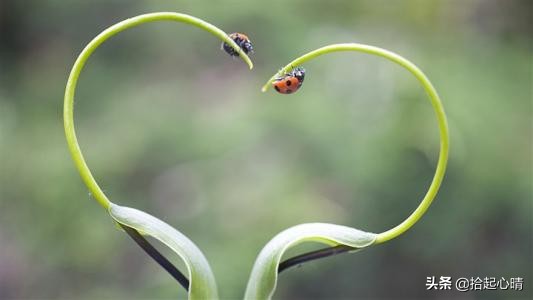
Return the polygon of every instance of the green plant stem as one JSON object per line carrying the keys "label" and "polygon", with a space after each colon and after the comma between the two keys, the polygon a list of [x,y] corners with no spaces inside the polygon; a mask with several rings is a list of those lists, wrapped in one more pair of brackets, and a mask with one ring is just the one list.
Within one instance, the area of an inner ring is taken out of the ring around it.
{"label": "green plant stem", "polygon": [[238,52],[240,57],[247,63],[251,70],[253,65],[250,59],[234,41],[223,31],[213,25],[202,20],[188,15],[171,12],[160,12],[141,15],[125,20],[114,25],[105,30],[93,39],[82,51],[75,62],[71,71],[66,87],[64,101],[64,128],[69,149],[76,166],[84,182],[90,191],[95,200],[107,210],[109,210],[110,202],[95,180],[85,161],[78,143],[75,132],[73,116],[75,90],[81,72],[85,64],[93,52],[106,40],[124,30],[146,23],[160,21],[173,21],[188,24],[202,29],[213,34],[229,45]]}
{"label": "green plant stem", "polygon": [[382,233],[378,234],[375,244],[383,243],[400,235],[409,229],[420,219],[430,206],[438,191],[444,176],[448,159],[449,147],[449,136],[446,116],[440,99],[435,89],[429,80],[419,68],[411,62],[399,55],[384,49],[368,45],[352,43],[336,44],[323,47],[303,55],[297,58],[282,68],[279,72],[272,76],[262,88],[263,93],[267,90],[275,78],[286,73],[295,67],[299,66],[308,61],[322,55],[334,52],[349,51],[361,52],[383,57],[402,66],[415,76],[422,85],[427,94],[434,109],[438,124],[440,136],[440,152],[434,176],[427,192],[417,208],[402,222],[393,228]]}

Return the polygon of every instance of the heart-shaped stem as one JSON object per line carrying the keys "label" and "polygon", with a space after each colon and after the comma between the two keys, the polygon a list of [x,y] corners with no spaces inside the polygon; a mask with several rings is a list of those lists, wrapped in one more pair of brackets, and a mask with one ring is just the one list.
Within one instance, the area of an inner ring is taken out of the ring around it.
{"label": "heart-shaped stem", "polygon": [[74,124],[73,114],[75,90],[81,72],[92,53],[106,40],[122,31],[145,23],[163,21],[171,21],[183,23],[198,27],[211,33],[232,47],[247,64],[251,70],[253,65],[250,59],[242,50],[225,32],[213,25],[202,20],[188,15],[171,12],[159,12],[140,15],[120,22],[112,26],[105,30],[93,39],[83,50],[78,57],[73,66],[66,87],[64,101],[64,127],[69,150],[77,168],[84,182],[89,189],[95,200],[107,210],[110,208],[110,202],[95,180],[85,161],[77,140]]}
{"label": "heart-shaped stem", "polygon": [[449,135],[446,116],[440,99],[435,89],[429,80],[425,75],[415,64],[395,53],[378,47],[354,43],[345,43],[326,46],[310,52],[299,57],[288,64],[270,78],[262,88],[263,92],[267,90],[276,78],[288,72],[294,68],[319,56],[334,52],[352,51],[365,53],[383,57],[398,64],[408,70],[421,84],[426,92],[433,107],[437,121],[440,134],[440,152],[437,165],[433,179],[427,192],[418,206],[403,222],[389,230],[378,234],[375,244],[383,243],[400,235],[410,228],[420,219],[430,206],[438,191],[445,173],[449,151]]}
{"label": "heart-shaped stem", "polygon": [[[125,20],[114,25],[105,30],[93,39],[82,51],[73,65],[66,87],[64,99],[64,126],[67,142],[71,155],[82,178],[94,198],[101,206],[105,208],[127,233],[131,236],[133,240],[188,290],[190,298],[216,298],[216,286],[209,266],[203,255],[197,247],[184,236],[166,224],[151,216],[123,208],[118,209],[123,212],[127,211],[138,218],[133,220],[130,215],[121,216],[126,220],[138,222],[137,226],[152,226],[142,229],[151,229],[152,236],[169,245],[174,246],[174,250],[185,260],[191,278],[188,279],[143,237],[138,230],[119,221],[112,211],[113,206],[118,207],[109,200],[97,183],[87,165],[84,158],[77,140],[74,124],[74,99],[76,86],[81,72],[92,53],[106,40],[122,31],[145,23],[163,21],[170,21],[188,24],[202,29],[212,34],[233,48],[240,58],[244,60],[251,70],[253,65],[249,57],[243,51],[225,32],[213,25],[202,20],[188,15],[171,12],[162,12],[141,15]],[[199,280],[192,281],[195,276]]]}

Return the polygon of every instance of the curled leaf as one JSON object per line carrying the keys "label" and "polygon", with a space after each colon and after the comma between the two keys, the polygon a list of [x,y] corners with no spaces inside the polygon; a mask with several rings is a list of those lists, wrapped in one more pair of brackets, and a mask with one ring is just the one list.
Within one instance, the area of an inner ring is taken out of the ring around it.
{"label": "curled leaf", "polygon": [[278,267],[283,254],[290,248],[301,243],[309,241],[323,243],[332,246],[343,245],[353,247],[355,251],[372,245],[376,239],[377,234],[362,231],[349,227],[338,225],[322,223],[309,223],[295,226],[285,230],[277,235],[263,248],[255,262],[246,290],[245,299],[271,299],[276,287],[278,274]]}
{"label": "curled leaf", "polygon": [[109,210],[111,217],[117,222],[121,224],[134,229],[145,235],[151,236],[163,243],[175,252],[185,263],[188,270],[189,286],[188,290],[189,294],[189,299],[218,299],[215,279],[212,271],[205,257],[196,245],[184,235],[166,223],[146,213],[139,210],[127,207],[121,206],[111,203]]}

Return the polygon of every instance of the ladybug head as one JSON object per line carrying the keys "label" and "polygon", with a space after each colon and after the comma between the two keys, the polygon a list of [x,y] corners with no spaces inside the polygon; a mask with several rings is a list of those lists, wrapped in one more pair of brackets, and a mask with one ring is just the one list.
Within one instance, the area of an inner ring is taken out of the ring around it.
{"label": "ladybug head", "polygon": [[253,52],[253,47],[249,39],[245,38],[243,38],[239,36],[240,37],[235,38],[234,40],[237,44],[243,51],[246,54]]}
{"label": "ladybug head", "polygon": [[244,41],[240,46],[246,54],[251,53],[253,53],[253,47],[250,41]]}
{"label": "ladybug head", "polygon": [[[253,52],[253,47],[249,39],[246,35],[239,33],[233,33],[228,36],[242,49],[242,51],[246,54]],[[234,57],[240,56],[239,55],[239,53],[228,44],[224,42],[221,48],[230,55]]]}
{"label": "ladybug head", "polygon": [[302,67],[297,67],[291,71],[290,74],[290,75],[296,77],[300,82],[304,82],[303,81],[305,77],[305,72],[306,72],[304,68]]}

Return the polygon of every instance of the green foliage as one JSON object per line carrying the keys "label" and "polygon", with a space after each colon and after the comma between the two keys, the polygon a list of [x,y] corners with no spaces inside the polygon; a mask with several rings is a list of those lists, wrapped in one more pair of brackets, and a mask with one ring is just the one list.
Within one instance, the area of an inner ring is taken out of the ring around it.
{"label": "green foliage", "polygon": [[[112,221],[88,194],[68,156],[59,112],[68,70],[84,45],[103,29],[125,18],[151,11],[183,11],[215,22],[227,32],[242,31],[251,37],[255,47],[255,72],[248,72],[239,60],[231,60],[219,48],[220,42],[199,29],[165,22],[132,28],[114,37],[91,56],[79,79],[75,106],[76,130],[85,158],[100,186],[111,199],[120,199],[119,204],[139,208],[163,219],[193,240],[209,260],[223,299],[241,299],[255,258],[265,243],[282,230],[300,223],[327,222],[379,232],[399,223],[415,209],[431,181],[439,147],[437,126],[422,88],[402,69],[378,57],[338,53],[305,64],[309,76],[300,91],[288,97],[271,93],[258,93],[258,86],[289,59],[322,45],[346,41],[376,45],[401,53],[418,64],[432,80],[443,100],[452,134],[450,160],[442,188],[424,217],[402,238],[356,255],[343,255],[313,262],[283,273],[274,297],[279,299],[392,298],[400,291],[405,298],[435,298],[442,294],[423,291],[423,278],[430,275],[479,276],[521,275],[532,279],[531,267],[523,262],[532,261],[532,135],[530,1],[472,1],[461,7],[449,1],[398,1],[387,6],[370,1],[156,1],[126,3],[119,1],[6,1],[0,3],[0,298],[93,299],[150,299],[186,298],[186,292],[118,230],[113,230]],[[520,293],[488,291],[465,296],[483,299],[531,298],[531,289]],[[286,253],[297,255],[307,243]]]}
{"label": "green foliage", "polygon": [[110,203],[109,212],[111,216],[115,221],[124,225],[135,229],[144,235],[152,236],[170,248],[184,261],[188,271],[188,278],[190,283],[189,290],[189,299],[218,299],[215,279],[207,260],[197,246],[185,236],[171,226],[160,220],[146,213],[136,209],[121,206]]}
{"label": "green foliage", "polygon": [[86,62],[93,52],[107,39],[122,31],[145,23],[157,21],[174,21],[192,25],[211,33],[230,45],[248,65],[251,70],[253,66],[249,58],[242,50],[226,33],[214,26],[202,20],[183,14],[168,12],[141,15],[128,19],[110,27],[92,40],[80,54],[73,67],[66,87],[64,109],[64,124],[67,141],[71,154],[81,176],[96,201],[107,210],[115,221],[159,240],[170,248],[183,259],[189,272],[189,299],[217,299],[217,292],[215,279],[207,261],[199,249],[185,236],[167,224],[156,218],[139,210],[116,205],[109,201],[107,197],[98,185],[86,163],[77,140],[74,127],[74,98],[77,81]]}
{"label": "green foliage", "polygon": [[271,299],[274,293],[277,284],[278,274],[278,266],[284,253],[290,248],[294,247],[304,242],[316,242],[325,244],[331,246],[343,245],[353,247],[355,252],[356,251],[372,245],[376,240],[377,235],[348,227],[339,225],[320,223],[309,223],[295,226],[285,230],[273,238],[263,249],[255,262],[246,290],[244,298],[249,300],[258,299]]}
{"label": "green foliage", "polygon": [[261,91],[265,92],[270,86],[274,79],[288,72],[294,68],[319,56],[334,52],[347,51],[361,52],[383,57],[402,66],[416,77],[425,90],[435,111],[440,133],[440,153],[435,174],[427,192],[419,205],[411,215],[397,226],[378,235],[344,227],[330,224],[305,224],[288,229],[271,240],[260,253],[255,263],[247,288],[245,296],[246,299],[270,299],[273,295],[277,282],[278,265],[284,252],[290,247],[307,240],[318,241],[328,244],[352,246],[356,249],[360,249],[376,243],[382,243],[390,240],[405,232],[417,222],[427,210],[435,197],[443,179],[448,158],[449,146],[449,137],[447,121],[441,101],[436,91],[431,83],[421,70],[408,60],[392,52],[376,47],[359,44],[334,44],[317,49],[301,56],[292,61],[271,77],[263,87]]}
{"label": "green foliage", "polygon": [[[262,88],[264,93],[275,78],[297,66],[311,59],[324,54],[340,51],[359,51],[384,57],[406,68],[419,80],[428,94],[437,116],[441,140],[441,151],[434,179],[426,195],[416,210],[398,226],[378,235],[329,224],[305,224],[286,231],[276,237],[263,249],[256,262],[247,288],[245,299],[271,299],[276,286],[278,267],[283,253],[292,246],[307,240],[318,241],[328,244],[349,246],[359,249],[370,245],[375,242],[380,243],[393,239],[407,230],[418,221],[425,212],[436,195],[443,178],[447,163],[449,142],[447,123],[443,108],[437,93],[425,75],[413,64],[399,55],[377,47],[358,44],[335,44],[318,49],[294,60],[275,74]],[[171,248],[184,260],[189,271],[190,284],[189,299],[217,298],[216,285],[210,268],[202,253],[189,239],[165,223],[156,218],[138,210],[118,206],[111,203],[97,184],[84,159],[75,134],[73,116],[74,94],[78,78],[88,58],[105,40],[121,31],[147,22],[169,20],[187,23],[209,31],[231,45],[252,69],[252,63],[235,42],[219,29],[199,19],[186,15],[175,13],[153,13],[135,17],[114,25],[93,39],[80,55],[71,72],[65,93],[64,122],[67,141],[72,156],[81,176],[97,201],[106,209],[117,222],[152,236],[161,241]]]}

